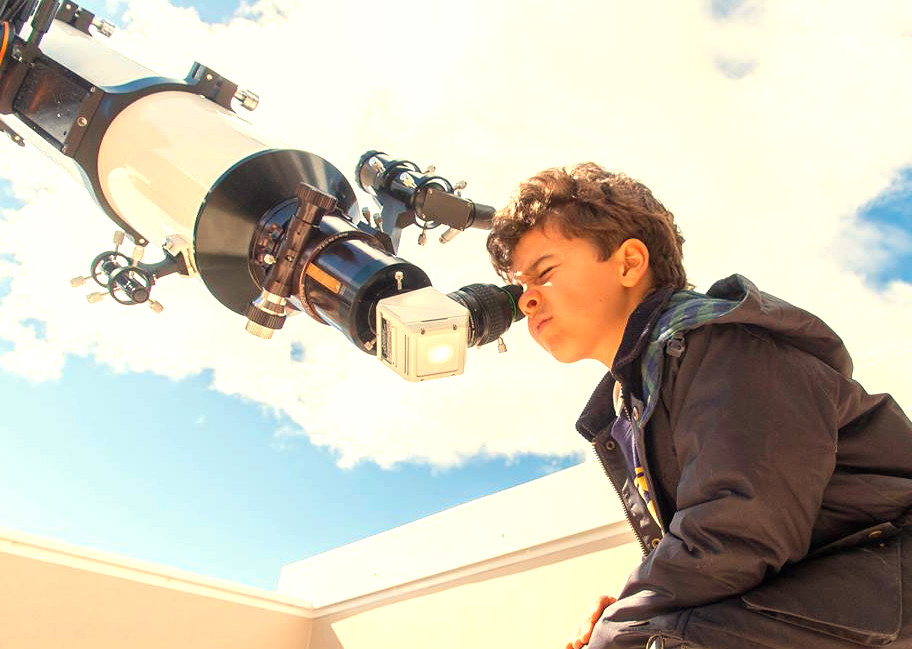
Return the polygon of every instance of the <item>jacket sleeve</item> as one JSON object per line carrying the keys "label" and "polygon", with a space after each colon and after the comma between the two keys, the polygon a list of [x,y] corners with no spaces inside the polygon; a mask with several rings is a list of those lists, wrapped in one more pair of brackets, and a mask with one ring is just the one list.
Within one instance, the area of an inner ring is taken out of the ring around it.
{"label": "jacket sleeve", "polygon": [[811,355],[743,325],[712,325],[691,333],[671,391],[662,391],[667,410],[681,477],[675,495],[676,511],[661,542],[630,576],[617,602],[606,610],[606,619],[619,622],[638,620],[702,605],[746,592],[790,561],[800,560],[809,550],[812,529],[836,461],[837,409],[833,402],[835,371]]}

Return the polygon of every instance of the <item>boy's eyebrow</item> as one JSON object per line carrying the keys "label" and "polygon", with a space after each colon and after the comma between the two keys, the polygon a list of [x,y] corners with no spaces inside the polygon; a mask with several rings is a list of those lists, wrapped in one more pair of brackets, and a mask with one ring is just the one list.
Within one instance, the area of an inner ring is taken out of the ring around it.
{"label": "boy's eyebrow", "polygon": [[546,253],[538,258],[524,271],[518,271],[512,274],[514,278],[520,278],[529,276],[538,273],[536,269],[540,263],[549,258],[554,257],[554,254],[550,253]]}

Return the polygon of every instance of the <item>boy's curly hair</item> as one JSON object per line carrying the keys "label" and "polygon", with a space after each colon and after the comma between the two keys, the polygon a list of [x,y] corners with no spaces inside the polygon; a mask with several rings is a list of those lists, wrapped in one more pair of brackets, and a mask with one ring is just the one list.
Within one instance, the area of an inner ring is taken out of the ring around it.
{"label": "boy's curly hair", "polygon": [[606,259],[628,238],[640,239],[649,249],[654,288],[672,287],[679,290],[689,286],[683,266],[682,246],[684,241],[671,213],[652,194],[648,187],[624,174],[609,172],[595,163],[588,162],[568,167],[546,169],[521,184],[509,204],[496,213],[487,242],[487,247],[493,266],[500,276],[510,282],[514,250],[521,237],[530,230],[551,223],[567,238],[585,238],[597,246],[602,260]]}

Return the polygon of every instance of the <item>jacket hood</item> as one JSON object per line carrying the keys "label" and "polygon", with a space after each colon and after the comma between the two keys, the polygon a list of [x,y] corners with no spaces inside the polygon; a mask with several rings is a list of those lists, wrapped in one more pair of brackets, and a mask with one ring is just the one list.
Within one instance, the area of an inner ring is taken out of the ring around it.
{"label": "jacket hood", "polygon": [[[818,317],[785,301],[761,291],[748,278],[735,274],[713,284],[705,295],[692,291],[681,291],[641,305],[644,312],[637,322],[629,322],[619,354],[623,354],[624,365],[630,363],[635,356],[640,358],[643,395],[646,406],[643,413],[643,426],[648,420],[655,405],[654,398],[661,380],[663,359],[666,347],[671,339],[688,331],[715,324],[738,324],[761,327],[783,341],[816,357],[846,377],[852,375],[852,360],[840,337]],[[609,372],[595,389],[576,424],[577,430],[590,442],[600,427],[615,416],[613,403],[610,397],[616,378]]]}
{"label": "jacket hood", "polygon": [[758,326],[763,328],[789,344],[813,355],[846,377],[851,377],[853,367],[851,358],[842,340],[829,326],[816,316],[781,299],[760,291],[755,285],[743,276],[736,274],[712,284],[706,295],[711,298],[735,302],[735,308],[709,321],[694,325],[733,323]]}

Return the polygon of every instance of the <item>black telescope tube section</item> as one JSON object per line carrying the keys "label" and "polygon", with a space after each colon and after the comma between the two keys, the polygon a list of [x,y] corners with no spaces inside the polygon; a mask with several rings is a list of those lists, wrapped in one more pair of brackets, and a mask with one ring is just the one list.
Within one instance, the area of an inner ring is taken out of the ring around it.
{"label": "black telescope tube section", "polygon": [[321,222],[319,235],[315,236],[313,244],[307,247],[302,256],[309,259],[309,264],[299,278],[295,292],[301,300],[311,306],[320,318],[340,331],[353,343],[367,353],[373,353],[373,344],[376,337],[376,305],[379,300],[396,294],[430,286],[431,281],[422,269],[387,252],[344,218],[334,215],[326,215]]}

